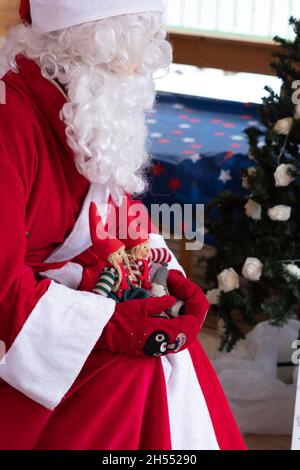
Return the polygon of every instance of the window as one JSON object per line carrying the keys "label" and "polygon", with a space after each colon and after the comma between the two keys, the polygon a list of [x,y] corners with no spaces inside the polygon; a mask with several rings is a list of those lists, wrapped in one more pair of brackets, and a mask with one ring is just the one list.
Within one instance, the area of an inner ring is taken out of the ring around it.
{"label": "window", "polygon": [[290,16],[300,17],[300,0],[166,0],[167,16],[167,23],[170,29],[174,28],[178,31],[193,31],[226,37],[231,37],[260,40],[270,40],[276,35],[287,37],[292,36],[292,31],[288,24],[288,20]]}

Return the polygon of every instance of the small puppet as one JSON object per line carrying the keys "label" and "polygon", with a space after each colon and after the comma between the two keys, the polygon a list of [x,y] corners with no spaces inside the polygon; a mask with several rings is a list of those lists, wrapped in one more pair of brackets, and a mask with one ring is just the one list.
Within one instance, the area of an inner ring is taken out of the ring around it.
{"label": "small puppet", "polygon": [[[134,225],[134,221],[131,221],[131,226],[128,226],[127,237],[124,242],[129,261],[130,268],[134,276],[132,283],[136,286],[147,290],[151,296],[158,297],[169,294],[167,286],[167,281],[169,272],[168,268],[168,264],[171,260],[171,254],[167,248],[151,248],[150,245],[149,233],[140,227],[138,232],[135,225],[135,236],[130,236],[130,233],[133,229]],[[166,312],[169,316],[175,317],[180,315],[183,313],[184,305],[182,301],[177,301],[175,305]],[[160,265],[154,275],[151,282],[150,279],[150,270],[154,264]]]}
{"label": "small puppet", "polygon": [[[133,282],[135,286],[141,287],[147,290],[151,291],[153,286],[150,280],[150,271],[153,264],[159,264],[166,267],[171,260],[171,253],[165,248],[150,248],[149,234],[142,231],[138,238],[133,239],[128,236],[126,240],[124,240],[126,251],[128,257],[131,270],[135,278]],[[166,285],[168,274],[168,270],[166,269],[161,273],[160,280]],[[164,279],[162,277],[162,273],[166,273]],[[156,295],[154,291],[152,295]]]}
{"label": "small puppet", "polygon": [[143,289],[132,284],[134,276],[131,270],[126,252],[124,243],[105,230],[102,220],[96,205],[93,201],[90,206],[89,214],[90,230],[91,238],[93,245],[98,257],[103,261],[103,268],[100,273],[99,277],[93,290],[94,293],[101,295],[105,297],[110,297],[119,302],[126,300],[137,298],[145,298],[149,297],[149,293]]}

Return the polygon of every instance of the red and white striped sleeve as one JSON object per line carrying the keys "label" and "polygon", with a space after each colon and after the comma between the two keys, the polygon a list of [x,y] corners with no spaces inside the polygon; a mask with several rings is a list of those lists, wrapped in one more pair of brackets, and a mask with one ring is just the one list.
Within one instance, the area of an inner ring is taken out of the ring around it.
{"label": "red and white striped sleeve", "polygon": [[163,247],[164,248],[151,248],[151,258],[153,263],[157,263],[162,264],[166,262],[170,262],[171,260],[171,254],[168,249]]}

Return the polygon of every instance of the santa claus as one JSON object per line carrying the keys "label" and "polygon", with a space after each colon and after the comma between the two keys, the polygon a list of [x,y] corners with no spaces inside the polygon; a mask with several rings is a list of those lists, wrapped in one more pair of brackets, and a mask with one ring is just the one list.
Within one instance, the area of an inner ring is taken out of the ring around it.
{"label": "santa claus", "polygon": [[[0,54],[0,76],[5,86],[5,104],[0,106],[0,215],[2,222],[0,252],[0,339],[7,348],[0,366],[0,449],[243,449],[244,445],[216,376],[197,339],[197,335],[208,310],[208,303],[200,288],[187,279],[173,255],[169,268],[168,289],[173,296],[126,301],[117,305],[113,300],[79,289],[84,275],[97,267],[97,257],[93,250],[89,229],[89,208],[92,200],[98,205],[103,221],[107,216],[108,202],[118,209],[125,200],[129,207],[136,203],[130,196],[145,191],[144,171],[150,162],[146,150],[145,110],[151,108],[155,98],[153,76],[159,69],[168,67],[172,55],[163,25],[163,6],[161,0],[22,0],[20,10],[23,22],[12,30]],[[172,320],[156,316],[175,302],[174,296],[185,301],[184,315]],[[167,247],[163,239],[158,233],[149,235],[151,247]]]}

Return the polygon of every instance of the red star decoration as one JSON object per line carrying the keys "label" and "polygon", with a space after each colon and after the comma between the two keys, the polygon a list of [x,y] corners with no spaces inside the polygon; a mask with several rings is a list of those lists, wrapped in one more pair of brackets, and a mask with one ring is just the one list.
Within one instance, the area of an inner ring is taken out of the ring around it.
{"label": "red star decoration", "polygon": [[230,151],[228,151],[227,153],[226,151],[225,157],[225,161],[230,159],[234,157],[234,152]]}
{"label": "red star decoration", "polygon": [[159,163],[155,164],[154,164],[152,168],[152,171],[154,175],[155,176],[159,177],[163,173],[164,169],[163,165]]}
{"label": "red star decoration", "polygon": [[179,130],[173,130],[172,133],[176,135],[182,135],[183,133],[183,131]]}
{"label": "red star decoration", "polygon": [[173,178],[169,180],[168,185],[168,186],[171,191],[175,191],[181,187],[181,184],[179,179],[177,178]]}
{"label": "red star decoration", "polygon": [[225,133],[223,132],[214,132],[214,135],[218,137],[226,136],[225,135]]}
{"label": "red star decoration", "polygon": [[191,148],[195,149],[199,149],[203,148],[203,145],[201,144],[193,144],[192,143]]}
{"label": "red star decoration", "polygon": [[232,146],[230,147],[235,148],[241,148],[241,145],[237,143],[234,143],[230,145]]}

